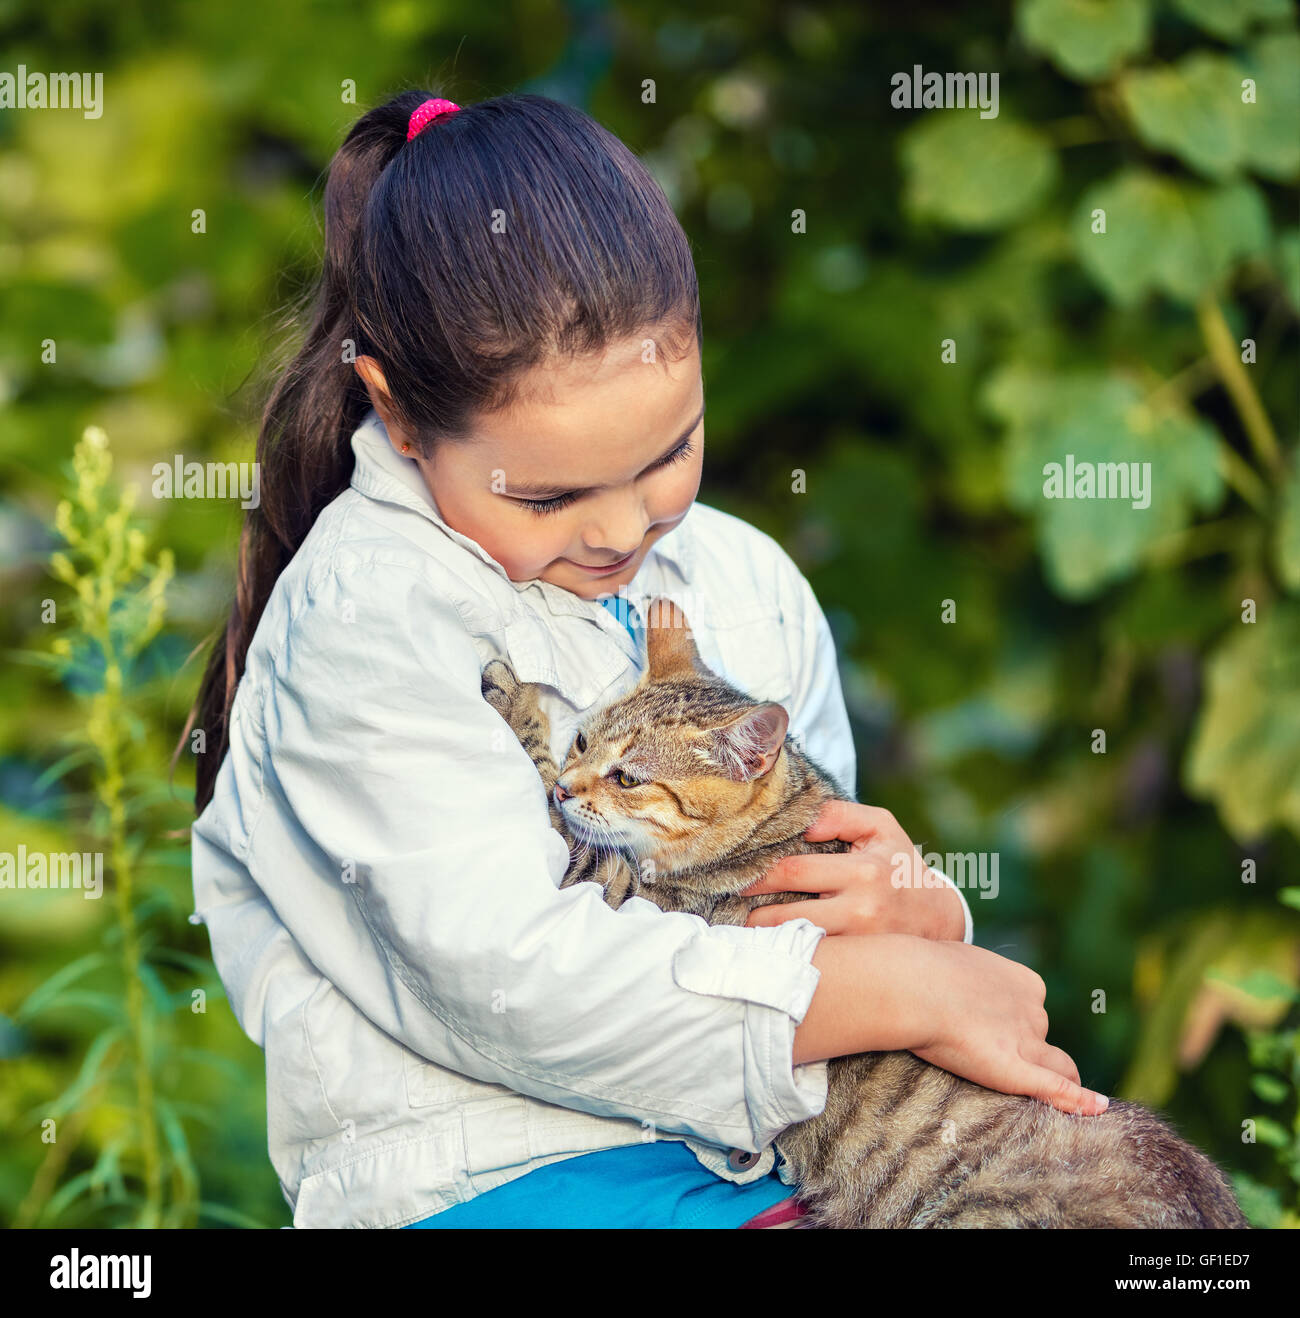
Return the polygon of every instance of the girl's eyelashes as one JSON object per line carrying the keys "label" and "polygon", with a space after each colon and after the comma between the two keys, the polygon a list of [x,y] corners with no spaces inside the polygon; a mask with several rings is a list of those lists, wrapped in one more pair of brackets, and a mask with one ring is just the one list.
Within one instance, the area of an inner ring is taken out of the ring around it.
{"label": "girl's eyelashes", "polygon": [[578,496],[571,493],[567,493],[544,500],[517,500],[521,505],[538,514],[544,514],[557,511],[575,500]]}
{"label": "girl's eyelashes", "polygon": [[[581,495],[570,492],[540,500],[517,499],[515,502],[537,514],[542,515],[558,511],[578,499]],[[689,458],[693,452],[693,441],[688,439],[676,449],[661,460],[654,469],[658,470]]]}

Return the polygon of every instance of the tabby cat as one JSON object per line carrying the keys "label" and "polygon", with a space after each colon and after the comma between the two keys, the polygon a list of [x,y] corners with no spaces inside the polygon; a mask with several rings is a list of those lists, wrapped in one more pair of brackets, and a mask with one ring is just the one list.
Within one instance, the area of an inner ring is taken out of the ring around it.
{"label": "tabby cat", "polygon": [[[831,778],[787,737],[788,714],[780,704],[755,702],[704,667],[681,609],[662,596],[651,602],[646,618],[647,670],[632,692],[589,717],[559,769],[549,751],[549,721],[538,705],[535,686],[518,682],[507,663],[492,660],[483,671],[483,695],[506,720],[542,774],[554,826],[571,845],[571,862],[562,884],[597,881],[614,907],[635,893],[667,910],[694,912],[710,923],[742,925],[754,905],[809,898],[809,893],[737,895],[783,855],[849,849],[840,839],[811,844],[801,836],[829,798],[844,799]],[[777,1140],[807,1211],[800,1226],[847,1228],[1070,1227],[1246,1227],[1246,1222],[1220,1169],[1141,1106],[1115,1100],[1101,1117],[1072,1116],[1032,1099],[991,1091],[904,1052],[876,1052],[830,1060],[824,1113],[787,1129]]]}

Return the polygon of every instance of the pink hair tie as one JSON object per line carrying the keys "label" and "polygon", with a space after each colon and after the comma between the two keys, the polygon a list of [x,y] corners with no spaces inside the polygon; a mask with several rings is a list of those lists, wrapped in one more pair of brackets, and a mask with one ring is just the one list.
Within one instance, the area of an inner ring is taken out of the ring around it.
{"label": "pink hair tie", "polygon": [[432,120],[442,115],[458,111],[461,107],[451,101],[440,98],[432,98],[422,103],[411,115],[408,126],[407,141],[412,140]]}

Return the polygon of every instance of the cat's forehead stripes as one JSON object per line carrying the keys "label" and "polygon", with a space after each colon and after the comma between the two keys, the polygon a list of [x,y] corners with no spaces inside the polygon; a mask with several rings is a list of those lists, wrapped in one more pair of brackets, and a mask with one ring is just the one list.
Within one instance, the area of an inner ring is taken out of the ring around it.
{"label": "cat's forehead stripes", "polygon": [[600,712],[585,730],[587,764],[606,768],[617,765],[641,778],[688,779],[715,772],[702,735],[712,728],[721,727],[754,703],[719,678],[667,680],[634,688],[629,694]]}

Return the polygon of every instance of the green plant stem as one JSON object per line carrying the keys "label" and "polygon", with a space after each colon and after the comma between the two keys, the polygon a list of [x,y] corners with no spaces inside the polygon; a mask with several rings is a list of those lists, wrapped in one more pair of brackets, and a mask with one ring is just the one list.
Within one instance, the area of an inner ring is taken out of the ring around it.
{"label": "green plant stem", "polygon": [[1197,316],[1206,345],[1221,380],[1232,401],[1244,429],[1260,461],[1276,478],[1284,476],[1284,462],[1277,438],[1257,392],[1240,358],[1239,349],[1214,295],[1210,292],[1197,305]]}
{"label": "green plant stem", "polygon": [[1163,568],[1167,568],[1213,554],[1233,552],[1241,537],[1243,519],[1225,518],[1217,521],[1193,525],[1176,532],[1154,543],[1149,550],[1150,563]]}
{"label": "green plant stem", "polygon": [[1157,381],[1144,401],[1147,407],[1158,411],[1169,407],[1175,403],[1186,405],[1203,391],[1217,374],[1214,364],[1208,355],[1203,355],[1192,362],[1167,379],[1162,379],[1153,371],[1147,372]]}
{"label": "green plant stem", "polygon": [[[16,1229],[26,1229],[36,1225],[47,1203],[52,1196],[68,1160],[80,1144],[81,1138],[102,1087],[98,1084],[89,1089],[84,1096],[81,1107],[70,1114],[40,1163],[27,1194],[14,1212],[12,1226]],[[113,1052],[112,1048],[104,1059],[105,1071],[109,1070]]]}
{"label": "green plant stem", "polygon": [[106,651],[105,689],[97,699],[103,718],[104,735],[100,745],[103,762],[103,776],[97,791],[108,814],[111,867],[114,880],[116,914],[122,937],[122,954],[145,1183],[145,1199],[140,1226],[157,1227],[162,1210],[162,1177],[150,1060],[150,1051],[140,966],[139,933],[133,908],[134,876],[127,843],[126,807],[124,798],[120,730],[125,725],[126,713],[122,699],[122,672],[107,630],[101,639]]}
{"label": "green plant stem", "polygon": [[1266,485],[1255,470],[1225,441],[1220,438],[1218,445],[1220,473],[1228,485],[1234,490],[1260,515],[1266,515],[1268,511],[1268,494]]}

